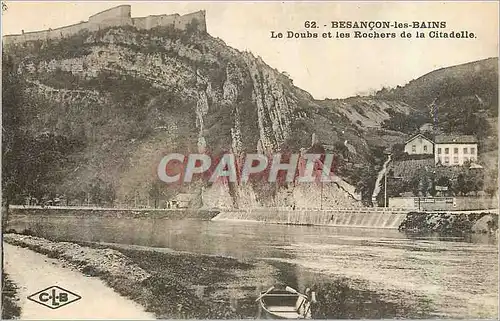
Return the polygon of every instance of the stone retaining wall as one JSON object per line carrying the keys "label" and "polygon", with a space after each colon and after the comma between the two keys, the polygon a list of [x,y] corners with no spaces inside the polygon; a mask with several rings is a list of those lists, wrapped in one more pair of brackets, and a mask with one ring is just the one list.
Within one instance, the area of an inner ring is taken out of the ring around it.
{"label": "stone retaining wall", "polygon": [[95,216],[104,217],[127,218],[157,218],[178,220],[183,219],[210,220],[220,212],[215,210],[159,209],[102,209],[66,208],[58,208],[54,207],[46,208],[27,208],[17,207],[15,208],[10,208],[9,213],[10,216],[30,215],[43,216],[73,216],[80,217]]}

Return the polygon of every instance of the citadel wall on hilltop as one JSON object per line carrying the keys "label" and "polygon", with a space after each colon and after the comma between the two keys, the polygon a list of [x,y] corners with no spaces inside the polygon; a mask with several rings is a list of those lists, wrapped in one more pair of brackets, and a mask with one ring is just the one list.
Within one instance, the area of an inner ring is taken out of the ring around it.
{"label": "citadel wall on hilltop", "polygon": [[58,39],[69,37],[83,30],[95,31],[100,29],[117,26],[132,26],[138,29],[148,30],[156,27],[165,26],[163,27],[171,26],[176,29],[185,30],[190,23],[200,31],[206,32],[205,10],[191,13],[184,15],[175,14],[167,15],[153,15],[145,17],[131,18],[131,5],[122,5],[98,13],[90,16],[88,21],[75,24],[54,29],[32,32],[27,32],[17,35],[7,35],[3,37],[3,45],[17,44],[29,41],[41,40]]}

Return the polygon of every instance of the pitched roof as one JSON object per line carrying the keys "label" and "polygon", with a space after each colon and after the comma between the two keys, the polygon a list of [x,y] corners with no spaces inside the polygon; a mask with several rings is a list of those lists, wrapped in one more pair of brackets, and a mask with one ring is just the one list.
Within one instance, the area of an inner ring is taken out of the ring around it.
{"label": "pitched roof", "polygon": [[462,144],[478,143],[478,141],[476,137],[471,135],[439,135],[435,137],[435,143],[441,143],[439,144],[450,143],[464,143]]}
{"label": "pitched roof", "polygon": [[426,137],[422,134],[421,135],[420,133],[416,135],[411,137],[411,138],[404,142],[404,144],[406,144],[411,141],[419,137],[420,137],[434,144],[434,142],[430,139]]}

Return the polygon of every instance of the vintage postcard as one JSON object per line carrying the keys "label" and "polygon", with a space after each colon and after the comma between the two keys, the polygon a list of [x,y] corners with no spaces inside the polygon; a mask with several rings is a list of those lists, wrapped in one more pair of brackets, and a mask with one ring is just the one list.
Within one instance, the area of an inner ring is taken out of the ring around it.
{"label": "vintage postcard", "polygon": [[389,1],[290,2],[2,1],[2,319],[63,319],[498,319],[498,106],[499,1],[419,2]]}

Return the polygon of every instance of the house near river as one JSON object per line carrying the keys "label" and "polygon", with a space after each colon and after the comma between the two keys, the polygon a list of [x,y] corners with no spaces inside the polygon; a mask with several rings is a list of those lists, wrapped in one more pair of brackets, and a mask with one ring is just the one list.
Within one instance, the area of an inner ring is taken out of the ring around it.
{"label": "house near river", "polygon": [[[438,135],[432,140],[426,137],[422,134],[417,134],[404,142],[404,151],[410,155],[434,155],[434,161],[435,165],[450,166],[460,166],[467,162],[476,163],[478,159],[478,141],[476,137],[469,135]],[[480,166],[476,164],[475,167]]]}

